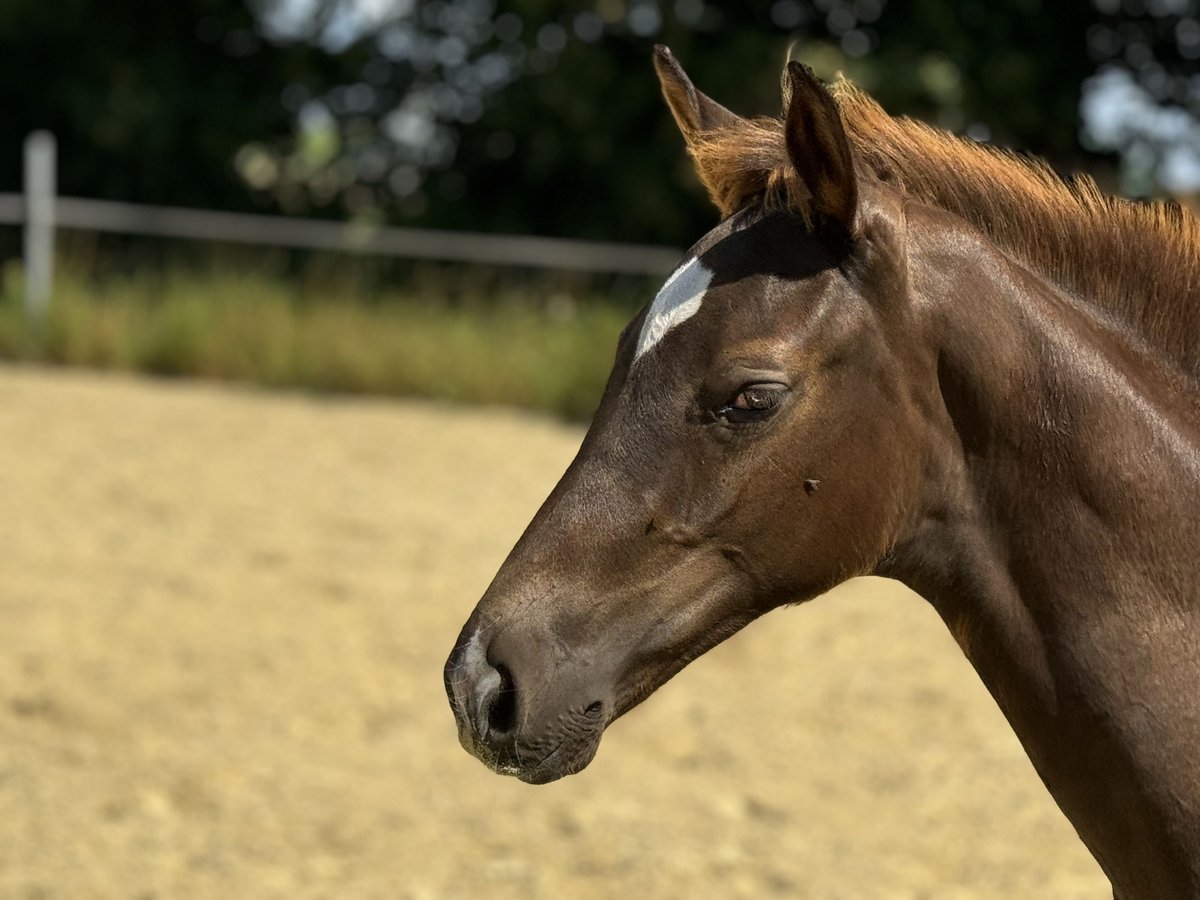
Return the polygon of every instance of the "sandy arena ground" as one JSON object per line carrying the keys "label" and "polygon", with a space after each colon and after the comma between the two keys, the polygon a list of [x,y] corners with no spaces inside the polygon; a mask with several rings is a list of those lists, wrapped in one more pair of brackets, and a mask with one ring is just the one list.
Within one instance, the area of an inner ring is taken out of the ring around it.
{"label": "sandy arena ground", "polygon": [[459,749],[441,685],[440,668],[458,629],[516,537],[574,452],[581,431],[526,415],[400,403],[318,399],[218,387],[0,369],[0,764],[0,898],[855,898],[1109,898],[1105,880],[1039,782],[996,708],[934,614],[914,596],[888,582],[859,580],[804,608],[775,613],[698,662],[608,732],[596,762],[582,775],[539,789],[493,775]]}

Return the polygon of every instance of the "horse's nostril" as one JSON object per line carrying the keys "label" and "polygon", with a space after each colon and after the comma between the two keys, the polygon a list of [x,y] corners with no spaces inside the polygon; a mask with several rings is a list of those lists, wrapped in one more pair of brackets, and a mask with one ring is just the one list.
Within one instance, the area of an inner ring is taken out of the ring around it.
{"label": "horse's nostril", "polygon": [[506,734],[514,729],[516,722],[516,687],[510,672],[506,666],[499,664],[496,668],[500,676],[500,684],[498,692],[488,712],[488,724],[491,731],[496,734]]}

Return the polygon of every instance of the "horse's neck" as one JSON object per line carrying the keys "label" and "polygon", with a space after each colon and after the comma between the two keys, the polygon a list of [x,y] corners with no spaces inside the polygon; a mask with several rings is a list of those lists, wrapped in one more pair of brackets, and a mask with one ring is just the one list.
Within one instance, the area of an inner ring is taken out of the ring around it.
{"label": "horse's neck", "polygon": [[1200,722],[1194,707],[1200,692],[1200,432],[1193,390],[1119,333],[1043,280],[1001,256],[943,249],[929,267],[938,274],[922,284],[915,263],[913,286],[937,370],[927,470],[931,471],[920,522],[880,569],[919,591],[936,606],[1006,714],[1050,789],[1125,898],[1192,896],[1200,893]]}

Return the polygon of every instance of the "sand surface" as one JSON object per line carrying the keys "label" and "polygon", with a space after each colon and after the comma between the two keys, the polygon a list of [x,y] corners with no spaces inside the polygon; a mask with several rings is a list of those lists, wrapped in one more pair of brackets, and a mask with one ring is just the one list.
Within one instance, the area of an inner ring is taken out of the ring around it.
{"label": "sand surface", "polygon": [[919,599],[887,581],[858,580],[805,607],[774,613],[699,661],[609,731],[592,766],[579,776],[538,789],[493,775],[459,749],[441,685],[440,667],[466,615],[578,444],[581,431],[527,415],[406,403],[320,399],[221,387],[0,369],[0,898],[918,898],[1109,898],[1106,882],[1040,783],[1005,722],[935,615]]}

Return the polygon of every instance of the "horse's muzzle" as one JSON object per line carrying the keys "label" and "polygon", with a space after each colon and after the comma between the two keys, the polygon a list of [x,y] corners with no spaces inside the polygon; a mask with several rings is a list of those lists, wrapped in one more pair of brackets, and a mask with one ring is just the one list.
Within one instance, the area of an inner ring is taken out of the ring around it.
{"label": "horse's muzzle", "polygon": [[[468,625],[444,667],[444,682],[462,746],[497,773],[515,776],[528,783],[546,783],[581,770],[594,756],[607,719],[606,704],[598,700],[583,704],[562,703],[554,684],[540,686],[519,680],[512,667],[497,656],[494,644],[485,649],[480,632]],[[533,696],[543,701],[537,711],[525,705]]]}

